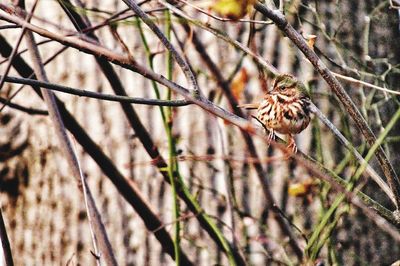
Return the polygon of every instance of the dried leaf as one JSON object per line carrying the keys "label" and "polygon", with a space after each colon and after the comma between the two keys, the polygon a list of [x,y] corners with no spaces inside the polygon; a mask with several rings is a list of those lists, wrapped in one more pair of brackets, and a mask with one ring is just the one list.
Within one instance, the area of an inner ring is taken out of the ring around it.
{"label": "dried leaf", "polygon": [[308,35],[306,39],[307,39],[307,43],[310,48],[313,49],[314,49],[315,42],[317,37],[316,35]]}
{"label": "dried leaf", "polygon": [[244,68],[241,69],[241,70],[235,77],[232,81],[231,86],[232,93],[236,100],[238,101],[242,98],[243,92],[248,82],[248,77],[247,70]]}

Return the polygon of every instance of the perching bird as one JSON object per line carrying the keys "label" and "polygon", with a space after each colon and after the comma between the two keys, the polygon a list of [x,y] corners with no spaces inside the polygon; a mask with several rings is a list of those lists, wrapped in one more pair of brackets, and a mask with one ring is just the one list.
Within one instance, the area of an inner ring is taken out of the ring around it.
{"label": "perching bird", "polygon": [[310,121],[310,105],[311,101],[308,93],[304,85],[293,76],[289,74],[283,74],[277,76],[273,83],[272,88],[265,94],[264,99],[261,103],[244,104],[238,106],[248,109],[257,109],[257,119],[270,131],[268,139],[270,141],[275,139],[275,132],[288,135],[288,144],[287,149],[296,153],[297,147],[294,140],[293,135],[301,132],[307,127]]}

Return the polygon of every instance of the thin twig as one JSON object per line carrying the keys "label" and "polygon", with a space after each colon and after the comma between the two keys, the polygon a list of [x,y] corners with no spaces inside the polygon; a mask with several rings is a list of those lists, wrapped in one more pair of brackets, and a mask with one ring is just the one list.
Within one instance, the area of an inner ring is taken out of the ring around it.
{"label": "thin twig", "polygon": [[314,175],[327,182],[336,190],[344,194],[346,199],[350,202],[355,206],[362,210],[366,216],[371,220],[380,228],[384,231],[388,233],[398,242],[400,242],[400,234],[398,230],[394,226],[390,224],[383,218],[375,213],[358,198],[355,193],[347,190],[336,182],[328,173],[324,172],[318,167],[312,164],[311,165],[309,160],[300,155],[294,155],[294,158]]}
{"label": "thin twig", "polygon": [[[167,169],[172,190],[173,211],[173,216],[176,221],[174,224],[174,241],[175,261],[177,266],[181,264],[180,244],[181,240],[181,224],[179,220],[181,215],[181,211],[179,197],[177,191],[179,187],[178,183],[183,186],[186,186],[179,172],[179,165],[176,159],[176,139],[172,132],[173,128],[173,116],[171,108],[160,108],[168,141],[168,165]],[[166,56],[166,76],[169,80],[173,78],[173,66],[172,55],[170,51],[167,51]],[[171,15],[168,9],[164,13],[166,21],[165,24],[165,35],[167,40],[171,41]],[[150,49],[147,45],[147,52],[152,69],[154,71],[152,57],[150,53]],[[167,99],[171,99],[171,90],[168,90]],[[154,82],[156,92],[159,93],[157,84]],[[142,33],[144,43],[147,43],[147,41]]]}
{"label": "thin twig", "polygon": [[[0,112],[4,109],[7,104],[8,103],[13,99],[21,92],[25,85],[23,85],[19,87],[13,94],[9,96],[6,103],[4,103],[4,105],[0,107]],[[65,46],[64,45],[61,49],[56,52],[43,63],[43,65],[47,65],[47,64],[55,59],[55,58],[69,48]],[[29,78],[33,77],[34,75],[33,71],[29,76]]]}
{"label": "thin twig", "polygon": [[[141,121],[139,116],[131,105],[125,103],[121,103],[121,106],[132,129],[134,130],[136,135],[141,142],[151,158],[155,159],[157,166],[159,166],[161,174],[168,180],[165,170],[161,170],[167,167],[164,160],[161,156],[156,145],[152,140],[151,137]],[[127,96],[126,91],[120,79],[110,63],[103,58],[96,58],[97,63],[110,84],[115,93],[121,95]],[[63,4],[66,2],[71,3],[67,0],[58,1],[68,15],[76,28],[79,31],[90,26],[90,21],[87,17],[79,15],[71,8]],[[164,229],[153,233],[159,241],[164,251],[172,257],[172,259],[178,260],[174,249],[175,243]],[[185,265],[191,265],[193,264],[179,245],[177,247],[181,263]],[[157,224],[153,222],[149,223],[146,212],[143,212],[139,206],[135,208],[143,218],[145,216],[146,226],[151,229],[155,228]],[[98,37],[93,33],[86,33],[90,38],[94,39],[96,43],[100,43]],[[129,61],[133,62],[135,61],[131,60]]]}
{"label": "thin twig", "polygon": [[165,1],[158,0],[159,3],[169,8],[172,12],[178,16],[183,18],[187,21],[211,33],[221,39],[229,43],[238,49],[242,50],[248,55],[252,56],[256,61],[259,64],[264,67],[264,69],[270,73],[274,76],[278,75],[279,71],[270,63],[258,55],[253,53],[250,49],[241,43],[229,37],[227,33],[220,30],[216,29],[205,23],[199,21],[192,18],[181,10],[170,4]]}
{"label": "thin twig", "polygon": [[357,79],[347,76],[332,72],[333,75],[339,78],[356,84],[360,84],[364,86],[372,88],[385,92],[393,94],[400,95],[400,91],[391,90],[389,89],[374,85]]}
{"label": "thin twig", "polygon": [[[236,99],[233,95],[230,87],[228,83],[223,77],[221,72],[208,54],[204,46],[198,37],[196,32],[192,31],[187,23],[182,23],[183,26],[188,35],[191,34],[193,43],[197,51],[211,72],[215,77],[218,84],[227,98],[231,109],[233,110],[234,114],[240,117],[244,117],[243,111],[238,107],[238,103]],[[256,151],[255,145],[250,135],[246,130],[242,130],[241,132],[251,157],[255,159],[252,164],[256,170],[257,176],[262,187],[264,195],[266,199],[267,206],[273,210],[273,206],[276,205],[275,200],[271,191],[268,180],[266,177],[266,173],[258,159],[258,155]],[[303,254],[299,244],[296,238],[288,224],[279,213],[273,218],[275,218],[283,233],[288,236],[290,244],[300,261]]]}
{"label": "thin twig", "polygon": [[[9,99],[5,99],[1,97],[0,98],[0,103],[2,103],[5,105],[10,107],[11,108],[24,112],[28,114],[35,115],[48,115],[48,112],[45,110],[41,110],[33,108],[29,108],[15,103],[9,101]],[[0,111],[1,113],[1,108]]]}
{"label": "thin twig", "polygon": [[167,101],[169,100],[150,99],[135,97],[106,94],[91,91],[64,86],[52,83],[45,82],[32,79],[18,78],[9,76],[4,78],[6,82],[36,86],[39,86],[46,89],[67,93],[73,95],[82,96],[97,99],[109,101],[130,103],[147,105],[166,106],[178,107],[190,105],[191,103],[185,100],[175,100]]}
{"label": "thin twig", "polygon": [[[40,46],[40,45],[48,43],[53,42],[53,40],[43,40],[45,41],[41,41],[36,44],[39,46]],[[20,51],[15,55],[21,55],[26,52],[28,51],[28,49],[24,49]],[[4,63],[8,62],[8,58],[6,58],[0,61],[0,65],[4,64]],[[21,28],[21,26],[17,25],[14,25],[19,27],[17,28]]]}
{"label": "thin twig", "polygon": [[[74,37],[66,39],[57,34],[49,32],[33,25],[25,22],[16,17],[10,16],[4,12],[0,12],[0,17],[6,18],[6,19],[18,24],[27,24],[27,28],[41,34],[46,37],[49,37],[75,48],[94,55],[104,58],[113,62],[114,63],[139,73],[145,77],[156,81],[175,91],[194,103],[211,113],[251,133],[258,132],[257,135],[266,137],[262,131],[257,131],[253,124],[228,112],[209,101],[203,98],[200,100],[192,97],[189,91],[183,87],[164,78],[164,77],[153,72],[148,69],[144,68],[136,63],[134,64],[124,57],[110,51],[102,47],[86,42]],[[286,149],[283,145],[281,148]]]}
{"label": "thin twig", "polygon": [[0,25],[0,30],[9,29],[21,28],[21,26],[15,25],[2,25],[1,27]]}

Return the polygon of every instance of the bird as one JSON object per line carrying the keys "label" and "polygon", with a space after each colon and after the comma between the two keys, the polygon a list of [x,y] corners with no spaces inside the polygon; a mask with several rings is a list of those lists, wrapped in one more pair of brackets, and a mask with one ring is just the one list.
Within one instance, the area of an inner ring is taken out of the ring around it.
{"label": "bird", "polygon": [[247,109],[257,109],[257,114],[255,117],[263,126],[265,128],[269,130],[268,145],[276,138],[275,132],[280,133],[288,136],[287,152],[291,151],[294,155],[297,151],[297,147],[293,135],[298,134],[304,130],[310,124],[310,109],[311,101],[310,96],[306,89],[304,84],[291,74],[279,74],[274,80],[270,89],[264,96],[262,101],[258,103],[241,104],[239,107]]}

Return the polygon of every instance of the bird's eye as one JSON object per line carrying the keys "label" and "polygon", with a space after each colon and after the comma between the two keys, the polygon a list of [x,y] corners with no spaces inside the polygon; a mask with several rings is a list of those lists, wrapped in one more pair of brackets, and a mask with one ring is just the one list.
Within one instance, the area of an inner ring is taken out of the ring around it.
{"label": "bird's eye", "polygon": [[281,84],[282,85],[278,85],[277,88],[277,90],[283,91],[285,88],[285,86]]}

